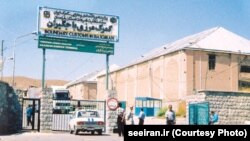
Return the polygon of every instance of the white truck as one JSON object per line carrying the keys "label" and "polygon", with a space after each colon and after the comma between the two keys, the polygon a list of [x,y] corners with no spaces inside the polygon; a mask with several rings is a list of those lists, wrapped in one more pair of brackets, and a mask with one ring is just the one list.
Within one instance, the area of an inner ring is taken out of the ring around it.
{"label": "white truck", "polygon": [[65,114],[69,113],[69,112],[71,109],[70,99],[70,95],[69,90],[62,86],[52,86],[51,89],[52,87],[53,95],[53,113],[56,114]]}

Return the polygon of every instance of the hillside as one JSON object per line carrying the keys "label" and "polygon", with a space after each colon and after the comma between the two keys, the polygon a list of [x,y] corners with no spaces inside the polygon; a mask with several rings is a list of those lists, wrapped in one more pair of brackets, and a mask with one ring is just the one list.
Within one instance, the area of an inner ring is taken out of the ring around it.
{"label": "hillside", "polygon": [[[16,79],[15,80],[16,88],[21,89],[26,89],[30,87],[31,86],[37,87],[41,87],[41,80],[40,80],[26,77],[18,76],[14,78]],[[57,86],[61,86],[67,83],[69,81],[59,80],[46,80],[46,86],[56,85]],[[12,84],[12,77],[3,77],[3,81],[9,83],[11,86]]]}

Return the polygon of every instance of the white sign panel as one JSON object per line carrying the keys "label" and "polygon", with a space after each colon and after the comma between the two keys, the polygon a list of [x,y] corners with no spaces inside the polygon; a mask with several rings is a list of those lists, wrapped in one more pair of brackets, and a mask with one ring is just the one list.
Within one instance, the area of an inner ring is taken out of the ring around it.
{"label": "white sign panel", "polygon": [[42,35],[71,38],[83,39],[96,40],[108,41],[113,42],[117,42],[119,39],[119,17],[110,15],[104,15],[100,14],[88,13],[73,11],[43,7],[39,7],[39,19],[38,26],[39,34]]}
{"label": "white sign panel", "polygon": [[118,107],[118,100],[114,98],[109,98],[111,99],[108,99],[107,103],[109,110],[116,110]]}

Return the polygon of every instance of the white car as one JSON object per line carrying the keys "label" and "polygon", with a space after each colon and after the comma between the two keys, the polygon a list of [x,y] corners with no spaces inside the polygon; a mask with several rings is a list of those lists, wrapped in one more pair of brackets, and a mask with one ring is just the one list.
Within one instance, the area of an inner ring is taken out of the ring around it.
{"label": "white car", "polygon": [[100,135],[101,135],[105,126],[105,123],[103,118],[101,118],[98,112],[99,111],[91,110],[79,110],[74,112],[71,118],[69,124],[70,131],[71,135],[73,132],[77,135],[80,131],[85,132],[91,132],[91,134],[94,134],[96,132]]}

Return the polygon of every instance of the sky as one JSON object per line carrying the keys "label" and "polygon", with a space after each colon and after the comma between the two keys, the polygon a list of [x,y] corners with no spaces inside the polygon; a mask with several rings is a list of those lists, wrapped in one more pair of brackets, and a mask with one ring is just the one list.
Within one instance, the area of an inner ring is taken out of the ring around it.
{"label": "sky", "polygon": [[[16,57],[15,76],[24,76],[37,79],[41,79],[42,75],[42,50],[38,48],[37,37],[28,33],[37,32],[38,6],[45,6],[55,8],[85,12],[120,16],[119,33],[119,42],[115,43],[115,54],[110,57],[110,64],[115,64],[123,66],[135,60],[150,51],[163,45],[193,34],[215,27],[223,27],[247,39],[250,39],[250,0],[0,0],[0,40],[4,40],[4,59],[3,76],[12,76],[13,66],[13,62],[11,59],[13,52],[14,41],[17,37],[15,51]],[[100,54],[52,50],[46,50],[46,79],[74,80],[85,74],[98,70],[105,69],[105,55]],[[27,34],[27,36],[21,38],[17,38]]]}

